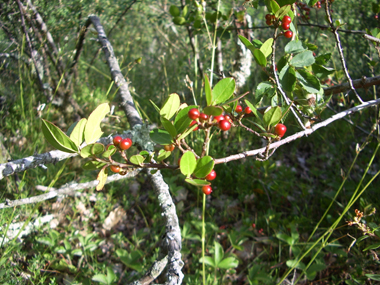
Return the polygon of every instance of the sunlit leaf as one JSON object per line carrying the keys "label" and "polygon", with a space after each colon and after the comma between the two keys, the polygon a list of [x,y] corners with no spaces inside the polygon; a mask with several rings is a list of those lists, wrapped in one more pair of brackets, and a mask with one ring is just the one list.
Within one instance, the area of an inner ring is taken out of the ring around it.
{"label": "sunlit leaf", "polygon": [[53,124],[43,119],[42,120],[42,130],[45,137],[48,142],[55,148],[64,152],[70,153],[74,153],[78,152],[78,149],[76,145],[63,131]]}
{"label": "sunlit leaf", "polygon": [[84,137],[87,144],[90,144],[96,141],[100,138],[103,133],[101,130],[100,125],[101,122],[110,111],[110,108],[108,103],[104,103],[100,105],[90,114],[90,115],[87,122],[86,127],[85,125]]}

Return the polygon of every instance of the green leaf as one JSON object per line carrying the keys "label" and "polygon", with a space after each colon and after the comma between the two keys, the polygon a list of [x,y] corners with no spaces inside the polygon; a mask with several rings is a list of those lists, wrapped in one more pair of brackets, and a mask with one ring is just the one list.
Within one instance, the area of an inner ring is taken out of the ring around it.
{"label": "green leaf", "polygon": [[212,102],[212,91],[210,83],[207,75],[205,73],[205,94],[206,98],[207,106],[210,106]]}
{"label": "green leaf", "polygon": [[194,171],[196,167],[196,160],[195,155],[190,151],[186,151],[181,158],[180,165],[180,170],[182,174],[188,177],[193,174]]}
{"label": "green leaf", "polygon": [[266,112],[264,114],[263,119],[264,123],[267,127],[267,129],[271,128],[271,127],[275,126],[282,116],[281,108],[278,106],[276,107],[268,108]]}
{"label": "green leaf", "polygon": [[305,48],[303,46],[302,41],[298,40],[293,40],[295,41],[290,41],[285,47],[284,51],[289,54],[293,53],[297,53],[305,51]]}
{"label": "green leaf", "polygon": [[238,35],[239,38],[245,46],[249,49],[251,48],[249,47],[253,47],[253,45],[248,39],[241,35]]}
{"label": "green leaf", "polygon": [[177,25],[184,25],[186,23],[186,19],[183,17],[178,16],[173,18],[173,23]]}
{"label": "green leaf", "polygon": [[134,155],[132,156],[131,156],[129,160],[130,160],[131,163],[138,165],[143,166],[143,163],[145,159],[143,156],[139,155]]}
{"label": "green leaf", "polygon": [[333,68],[322,66],[317,64],[313,64],[312,67],[312,68],[314,75],[321,79],[327,77],[329,75],[334,73],[335,71],[335,69]]}
{"label": "green leaf", "polygon": [[70,135],[70,139],[75,143],[78,148],[83,143],[84,139],[84,130],[88,119],[82,118],[76,125],[72,131]]}
{"label": "green leaf", "polygon": [[223,259],[224,255],[224,251],[222,246],[218,242],[214,241],[214,254],[215,266],[218,267],[221,260]]}
{"label": "green leaf", "polygon": [[214,116],[218,116],[222,114],[223,112],[223,108],[219,106],[208,106],[203,109],[203,113],[207,114],[205,115]]}
{"label": "green leaf", "polygon": [[279,76],[280,82],[284,90],[288,92],[292,92],[294,90],[296,83],[296,75],[295,70],[292,66],[286,65],[281,71],[279,74]]}
{"label": "green leaf", "polygon": [[246,105],[251,108],[252,111],[255,116],[261,121],[263,121],[263,117],[261,113],[259,112],[258,111],[254,105],[250,102],[247,100],[245,100]]}
{"label": "green leaf", "polygon": [[178,137],[178,140],[184,139],[186,137],[193,131],[194,131],[194,129],[198,127],[197,124],[194,124],[193,126],[188,129]]}
{"label": "green leaf", "polygon": [[103,274],[96,274],[98,275],[94,275],[91,280],[94,281],[104,284],[108,284],[106,276]]}
{"label": "green leaf", "polygon": [[107,267],[107,278],[108,284],[112,284],[112,281],[113,283],[116,279],[117,278],[111,267]]}
{"label": "green leaf", "polygon": [[213,259],[209,256],[203,256],[205,257],[201,257],[199,260],[200,263],[204,263],[214,268],[215,268],[215,264]]}
{"label": "green leaf", "polygon": [[210,156],[205,156],[197,160],[196,168],[195,168],[194,172],[194,176],[198,178],[203,178],[205,177],[213,170],[214,166],[214,161],[212,157]]}
{"label": "green leaf", "polygon": [[275,235],[277,236],[276,237],[281,240],[286,242],[288,245],[292,246],[294,244],[295,240],[291,237],[288,235],[279,233]]}
{"label": "green leaf", "polygon": [[169,134],[174,138],[176,137],[177,133],[175,128],[172,122],[163,117],[160,118],[162,124],[164,127],[166,131],[168,131]]}
{"label": "green leaf", "polygon": [[171,152],[169,151],[167,151],[163,149],[162,148],[159,152],[157,157],[156,158],[157,161],[160,162],[164,160],[171,155]]}
{"label": "green leaf", "polygon": [[80,153],[81,157],[86,158],[92,156],[96,156],[104,152],[104,145],[99,143],[93,143],[95,144],[90,144],[86,146],[82,149]]}
{"label": "green leaf", "polygon": [[100,125],[101,122],[110,111],[110,108],[108,103],[104,103],[100,105],[90,114],[84,131],[84,137],[87,144],[90,144],[95,142],[100,138],[103,133],[101,130]]}
{"label": "green leaf", "polygon": [[365,251],[379,248],[380,247],[380,243],[377,243],[373,244],[365,248],[363,251]]}
{"label": "green leaf", "polygon": [[85,170],[94,170],[102,168],[102,167],[107,164],[106,163],[97,161],[89,161],[87,162],[81,167]]}
{"label": "green leaf", "polygon": [[277,3],[276,1],[272,0],[265,0],[265,2],[269,12],[271,12],[276,13],[280,8],[280,7]]}
{"label": "green leaf", "polygon": [[275,16],[277,18],[281,19],[286,15],[287,15],[290,10],[291,10],[291,6],[289,5],[287,5],[280,8],[280,9],[276,11]]}
{"label": "green leaf", "polygon": [[260,51],[262,50],[256,49],[253,51],[253,55],[257,63],[261,66],[265,67],[267,65],[267,61],[265,55]]}
{"label": "green leaf", "polygon": [[260,102],[261,98],[265,95],[272,96],[276,90],[271,82],[265,81],[266,82],[261,82],[257,87],[255,93],[255,102],[256,104]]}
{"label": "green leaf", "polygon": [[181,110],[177,115],[174,121],[174,125],[178,134],[180,134],[187,129],[192,121],[193,120],[188,117],[188,111],[189,113],[190,109],[197,108],[197,106],[193,105],[191,105]]}
{"label": "green leaf", "polygon": [[220,104],[225,102],[232,96],[235,89],[235,80],[232,78],[225,78],[221,80],[215,85],[215,86],[212,91],[212,96],[213,100],[212,105],[215,105]]}
{"label": "green leaf", "polygon": [[198,179],[186,178],[185,181],[186,182],[192,185],[201,187],[203,186],[210,185],[211,183],[205,180]]}
{"label": "green leaf", "polygon": [[266,58],[272,53],[272,50],[273,38],[269,38],[269,39],[265,41],[263,45],[261,46],[259,50],[263,53]]}
{"label": "green leaf", "polygon": [[153,129],[155,130],[150,131],[150,137],[154,143],[155,142],[157,144],[164,145],[168,145],[173,143],[172,137],[167,131],[158,129]]}
{"label": "green leaf", "polygon": [[110,145],[110,147],[109,145],[107,149],[102,155],[103,157],[107,157],[107,158],[115,154],[117,150],[117,149],[114,145]]}
{"label": "green leaf", "polygon": [[180,10],[177,6],[173,5],[171,5],[169,9],[169,13],[174,17],[176,17],[180,15]]}
{"label": "green leaf", "polygon": [[365,276],[371,279],[376,281],[380,281],[380,274],[365,274]]}
{"label": "green leaf", "polygon": [[63,131],[53,124],[43,119],[42,120],[42,130],[45,137],[48,142],[55,148],[64,152],[70,153],[74,153],[78,152],[78,149],[76,145]]}
{"label": "green leaf", "polygon": [[260,49],[260,48],[262,45],[263,44],[260,40],[254,39],[252,42],[252,43],[254,47],[255,48]]}
{"label": "green leaf", "polygon": [[76,121],[78,122],[75,122],[70,126],[66,132],[66,135],[70,137],[71,134],[73,130],[78,123],[80,121]]}
{"label": "green leaf", "polygon": [[315,58],[315,63],[320,65],[324,65],[328,63],[327,62],[331,59],[331,55],[333,54],[330,53],[325,53],[327,54],[320,55]]}
{"label": "green leaf", "polygon": [[178,95],[179,94],[173,93],[169,95],[169,96],[164,103],[160,111],[160,115],[166,119],[169,120],[175,115],[179,108],[180,104],[180,99]]}
{"label": "green leaf", "polygon": [[239,263],[237,259],[234,257],[226,257],[228,258],[224,258],[218,265],[218,268],[223,269],[229,269],[238,267]]}
{"label": "green leaf", "polygon": [[285,262],[287,263],[286,264],[287,266],[292,268],[295,267],[295,268],[303,270],[305,268],[305,264],[301,262],[299,262],[296,260],[289,260]]}
{"label": "green leaf", "polygon": [[319,93],[319,91],[321,88],[320,82],[319,82],[318,78],[310,73],[303,69],[298,69],[300,70],[297,70],[296,76],[299,81],[305,90],[310,93]]}
{"label": "green leaf", "polygon": [[315,59],[312,51],[307,50],[294,56],[291,60],[290,63],[293,67],[301,67],[308,66],[312,65],[315,61]]}
{"label": "green leaf", "polygon": [[107,180],[108,175],[108,171],[107,168],[102,168],[98,174],[97,179],[99,182],[97,186],[96,185],[96,190],[99,191],[103,189],[105,184]]}

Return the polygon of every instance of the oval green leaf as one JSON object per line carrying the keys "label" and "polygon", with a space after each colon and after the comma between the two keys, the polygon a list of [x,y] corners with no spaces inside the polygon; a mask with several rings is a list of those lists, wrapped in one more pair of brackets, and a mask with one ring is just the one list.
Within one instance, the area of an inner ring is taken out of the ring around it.
{"label": "oval green leaf", "polygon": [[101,122],[110,111],[110,108],[108,103],[104,103],[100,105],[90,114],[87,123],[85,127],[84,136],[86,143],[89,144],[96,142],[101,136],[104,133],[101,131],[100,124]]}
{"label": "oval green leaf", "polygon": [[188,177],[193,174],[194,171],[196,167],[196,160],[195,155],[190,151],[186,151],[181,158],[180,165],[180,170],[182,174]]}
{"label": "oval green leaf", "polygon": [[138,165],[143,166],[143,163],[145,159],[143,156],[139,155],[134,155],[132,156],[131,156],[129,160],[130,160],[131,163]]}
{"label": "oval green leaf", "polygon": [[173,143],[172,138],[172,137],[167,131],[158,129],[153,129],[155,130],[150,131],[150,137],[152,140],[154,142],[161,145],[167,145]]}
{"label": "oval green leaf", "polygon": [[160,115],[166,119],[169,120],[173,117],[178,110],[180,105],[180,99],[178,95],[179,94],[173,93],[169,95],[169,96],[164,103],[160,111]]}
{"label": "oval green leaf", "polygon": [[320,82],[317,77],[303,69],[299,69],[296,73],[296,76],[298,80],[306,91],[310,93],[319,93],[319,92],[321,88]]}
{"label": "oval green leaf", "polygon": [[256,48],[253,52],[254,57],[257,63],[261,66],[265,67],[267,65],[267,61],[265,55],[260,51],[262,50],[257,49]]}
{"label": "oval green leaf", "polygon": [[213,100],[212,105],[217,105],[225,102],[232,96],[235,89],[235,80],[232,78],[225,78],[221,80],[215,85],[215,86],[212,91],[212,96]]}
{"label": "oval green leaf", "polygon": [[189,126],[192,121],[188,116],[188,113],[190,109],[197,108],[197,106],[193,105],[186,107],[179,112],[176,117],[174,121],[174,125],[177,132],[177,134],[179,134],[186,130]]}
{"label": "oval green leaf", "polygon": [[290,64],[294,67],[301,67],[308,66],[312,65],[315,61],[315,59],[312,51],[307,50],[294,56],[290,62]]}
{"label": "oval green leaf", "polygon": [[279,76],[280,82],[284,90],[288,92],[292,92],[294,90],[296,83],[296,74],[295,70],[292,66],[286,65],[281,71],[279,74]]}
{"label": "oval green leaf", "polygon": [[205,115],[214,116],[218,116],[222,114],[223,112],[223,108],[219,106],[208,106],[203,109],[203,113],[207,114]]}
{"label": "oval green leaf", "polygon": [[82,118],[76,125],[72,131],[70,135],[70,139],[75,143],[78,148],[83,143],[84,139],[84,130],[88,119]]}
{"label": "oval green leaf", "polygon": [[55,148],[61,151],[69,153],[77,153],[78,149],[75,143],[59,128],[53,124],[43,119],[42,120],[42,130],[45,137],[48,142]]}
{"label": "oval green leaf", "polygon": [[273,38],[268,38],[270,39],[266,40],[260,48],[259,50],[264,54],[265,58],[267,58],[272,52],[272,50]]}
{"label": "oval green leaf", "polygon": [[186,182],[192,185],[201,187],[204,186],[210,185],[211,183],[205,180],[196,179],[186,178],[185,181]]}
{"label": "oval green leaf", "polygon": [[163,117],[160,118],[162,124],[166,131],[168,131],[169,134],[174,138],[176,137],[177,133],[175,128],[172,122]]}
{"label": "oval green leaf", "polygon": [[106,163],[97,161],[89,161],[87,162],[81,167],[85,170],[95,170],[101,168],[105,165],[106,165]]}
{"label": "oval green leaf", "polygon": [[163,149],[162,148],[159,152],[157,158],[156,156],[156,161],[160,162],[161,161],[165,160],[167,158],[171,155],[171,152],[169,151],[167,151]]}
{"label": "oval green leaf", "polygon": [[264,123],[267,127],[267,129],[269,129],[273,126],[278,123],[282,116],[282,112],[280,107],[278,106],[274,108],[271,108],[267,111],[264,114],[263,119]]}
{"label": "oval green leaf", "polygon": [[205,177],[213,170],[214,166],[214,161],[212,157],[210,156],[205,156],[197,160],[196,168],[195,169],[193,174],[198,178],[203,178]]}
{"label": "oval green leaf", "polygon": [[115,146],[114,145],[110,145],[106,151],[101,155],[104,157],[109,157],[115,154],[117,150]]}

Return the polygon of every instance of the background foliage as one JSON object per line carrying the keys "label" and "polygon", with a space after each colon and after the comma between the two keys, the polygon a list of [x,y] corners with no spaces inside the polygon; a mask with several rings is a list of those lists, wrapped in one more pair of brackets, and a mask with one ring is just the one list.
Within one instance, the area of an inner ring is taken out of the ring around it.
{"label": "background foliage", "polygon": [[[309,236],[329,205],[356,156],[356,144],[362,144],[368,137],[356,125],[369,132],[377,118],[376,110],[372,108],[353,115],[349,119],[353,122],[338,121],[308,136],[281,147],[268,161],[260,162],[250,158],[216,166],[217,178],[213,183],[213,194],[207,198],[207,248],[209,257],[220,253],[224,258],[233,257],[240,262],[232,268],[207,262],[208,284],[276,284],[294,259],[310,245]],[[53,221],[19,241],[15,240],[1,247],[0,278],[9,284],[90,284],[96,281],[105,284],[118,284],[132,281],[146,271],[158,255],[158,244],[164,231],[151,185],[143,174],[134,179],[108,184],[102,193],[90,188],[75,195],[38,204],[4,209],[0,213],[2,235],[6,230],[6,225],[49,214],[56,215]],[[198,103],[202,101],[202,79],[194,65],[194,57],[186,27],[175,25],[169,11],[171,5],[182,6],[178,1],[38,1],[34,2],[59,48],[59,54],[67,67],[71,63],[80,29],[90,14],[98,14],[107,33],[113,29],[109,37],[140,114],[150,125],[159,122],[159,117],[149,100],[160,106],[169,94],[175,92],[190,105],[195,103],[190,83]],[[47,101],[39,87],[21,27],[17,3],[5,0],[0,9],[0,53],[13,55],[0,58],[0,141],[5,149],[0,157],[1,163],[52,150],[41,134],[41,116],[65,130],[78,118],[75,111],[50,103],[42,110],[38,107]],[[378,207],[379,182],[375,180],[345,217],[333,235],[333,242],[317,255],[314,268],[299,282],[318,284],[377,284],[365,274],[378,274],[379,263],[377,246],[366,250],[371,245],[379,245],[377,235],[352,245],[354,238],[359,239],[364,233],[356,227],[349,227],[346,222],[355,218],[354,208],[368,214]],[[114,115],[107,118],[103,128],[107,135],[121,132],[129,127],[122,111],[118,109],[117,90],[113,85],[94,33],[89,32],[72,84],[67,88],[86,118],[98,104],[109,102],[116,107]],[[179,171],[164,170],[163,174],[175,199],[182,229],[185,284],[200,284],[200,232],[201,194],[198,188],[187,185]],[[97,173],[82,171],[80,159],[74,159],[30,170],[0,180],[1,202],[33,196],[42,193],[35,186],[40,185],[58,188],[67,183],[93,181]],[[273,32],[265,24],[266,9],[260,1],[222,1],[221,10],[226,19],[222,22],[226,31],[222,37],[224,73],[232,72],[237,49],[231,9],[244,8],[252,18],[254,38],[264,42]],[[356,33],[340,33],[351,78],[370,77],[379,74],[378,55],[373,45]],[[344,20],[343,30],[372,30],[380,25],[372,10],[372,1],[347,0],[333,2],[334,18]],[[321,225],[316,238],[339,217],[360,181],[377,144],[373,138],[360,154],[341,193]],[[333,34],[322,28],[298,25],[300,38],[317,46],[316,54],[333,53],[329,65],[337,70],[330,77],[332,84],[340,84],[345,80],[336,49]],[[217,134],[210,149],[211,157],[222,157],[262,146],[260,140],[238,128],[227,134]],[[197,36],[200,58],[206,71],[210,68],[211,48],[204,27]],[[250,91],[249,99],[253,98],[252,92],[265,78],[258,65],[253,63],[251,76],[240,92]],[[337,111],[353,106],[355,97],[333,96],[330,106]],[[326,25],[323,11],[311,8],[309,23]],[[377,87],[358,91],[366,100],[376,98]],[[367,225],[375,229],[379,224],[378,214],[373,214],[364,218]],[[363,185],[380,169],[377,156]],[[300,129],[290,117],[286,122],[289,135]],[[197,133],[191,133],[191,147],[197,148],[201,144]],[[281,54],[288,40],[281,38],[277,50]],[[207,5],[210,13],[215,11],[218,2],[210,1]],[[325,119],[334,113],[328,109],[322,114]],[[117,20],[130,5],[132,6],[116,25]],[[177,161],[179,153],[173,153],[173,164]],[[61,77],[53,71],[52,75],[58,82]],[[37,51],[44,48],[35,41]],[[250,6],[258,2],[258,10]],[[313,251],[303,263],[311,259]]]}

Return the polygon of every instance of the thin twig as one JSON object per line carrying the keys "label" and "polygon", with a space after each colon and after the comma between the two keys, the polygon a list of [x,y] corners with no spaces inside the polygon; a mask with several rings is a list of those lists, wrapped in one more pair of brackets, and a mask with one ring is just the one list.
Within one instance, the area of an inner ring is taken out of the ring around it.
{"label": "thin twig", "polygon": [[329,5],[329,1],[325,1],[325,10],[327,17],[327,19],[331,28],[332,32],[335,36],[336,41],[340,58],[345,75],[349,83],[351,91],[352,90],[353,91],[360,103],[365,103],[364,102],[359,95],[356,90],[353,84],[347,68],[343,52],[343,48],[342,48],[338,31],[338,27],[334,27],[331,16],[330,11]]}
{"label": "thin twig", "polygon": [[[312,127],[280,140],[280,141],[271,144],[269,149],[277,148],[283,145],[293,141],[304,136],[307,136],[314,132],[318,129],[326,126],[335,121],[343,118],[348,115],[352,114],[352,113],[360,111],[366,108],[380,104],[380,99],[368,101],[360,105],[341,112],[331,117],[320,123],[312,125]],[[255,156],[265,151],[266,147],[257,149],[233,155],[227,157],[214,160],[215,164],[228,163],[226,162],[242,159],[251,156]]]}
{"label": "thin twig", "polygon": [[[273,34],[272,53],[272,65],[273,71],[275,78],[275,82],[279,91],[287,105],[288,105],[292,104],[283,90],[279,81],[279,79],[276,70],[275,54],[276,48],[276,41],[278,28],[275,28],[274,35]],[[303,129],[305,130],[305,127],[303,123],[295,111],[293,106],[290,106],[290,108],[297,121],[302,128]]]}
{"label": "thin twig", "polygon": [[[44,194],[27,198],[15,200],[12,201],[7,199],[5,203],[0,203],[0,209],[13,207],[28,204],[36,203],[51,199],[56,197],[60,195],[72,195],[76,191],[91,188],[96,186],[100,182],[97,180],[92,181],[84,183],[77,184],[73,184],[59,189],[50,188],[50,191]],[[110,183],[119,180],[136,176],[142,169],[140,169],[128,172],[124,177],[118,174],[113,175],[107,178],[107,182],[105,183]]]}

